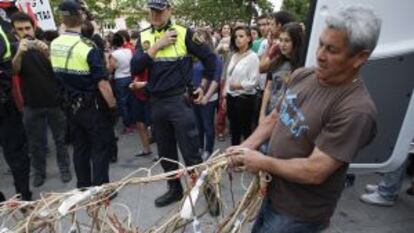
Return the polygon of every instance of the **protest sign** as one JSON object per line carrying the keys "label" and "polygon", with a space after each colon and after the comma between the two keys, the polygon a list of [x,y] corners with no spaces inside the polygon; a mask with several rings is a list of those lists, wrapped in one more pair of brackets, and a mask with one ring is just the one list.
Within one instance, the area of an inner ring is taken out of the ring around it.
{"label": "protest sign", "polygon": [[50,4],[49,0],[18,0],[17,3],[18,8],[22,11],[28,14],[34,18],[36,22],[37,26],[44,30],[56,30],[56,26]]}

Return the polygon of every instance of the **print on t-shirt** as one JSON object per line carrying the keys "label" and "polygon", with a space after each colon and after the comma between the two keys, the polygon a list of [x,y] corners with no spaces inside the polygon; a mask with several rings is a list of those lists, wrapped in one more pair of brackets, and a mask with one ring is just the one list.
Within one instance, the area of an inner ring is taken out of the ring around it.
{"label": "print on t-shirt", "polygon": [[286,127],[290,129],[290,131],[294,137],[299,137],[310,127],[306,123],[305,116],[299,107],[297,101],[297,94],[292,93],[290,89],[286,89],[285,97],[282,102],[279,114],[280,120]]}

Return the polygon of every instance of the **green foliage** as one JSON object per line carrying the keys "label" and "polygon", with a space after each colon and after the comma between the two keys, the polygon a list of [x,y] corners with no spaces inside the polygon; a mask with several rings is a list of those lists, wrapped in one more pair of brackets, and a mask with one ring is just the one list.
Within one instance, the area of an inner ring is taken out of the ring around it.
{"label": "green foliage", "polygon": [[[225,23],[232,23],[239,19],[249,23],[257,14],[256,10],[252,4],[253,0],[172,0],[173,10],[173,15],[178,21],[187,25],[210,25],[214,27],[219,27]],[[84,0],[90,10],[96,18],[97,22],[101,23],[105,21],[113,21],[117,16],[122,16],[126,17],[127,25],[133,27],[139,21],[146,18],[148,14],[146,10],[146,0]],[[258,6],[262,12],[272,12],[272,6],[268,0],[255,0]],[[58,6],[62,0],[50,0],[57,25],[60,21],[60,15],[58,11]]]}
{"label": "green foliage", "polygon": [[307,19],[306,18],[309,8],[310,4],[310,0],[285,0],[283,1],[282,10],[288,11],[292,13],[296,16],[298,20],[303,22]]}
{"label": "green foliage", "polygon": [[[196,25],[209,25],[213,27],[218,27],[225,23],[232,23],[239,19],[240,19],[248,23],[257,13],[254,8],[251,0],[176,0],[173,7],[175,15],[178,21],[180,21],[187,25],[195,24]],[[257,3],[260,9],[264,12],[270,12],[272,5],[268,0],[256,0]]]}
{"label": "green foliage", "polygon": [[50,2],[54,18],[57,25],[58,25],[60,21],[60,17],[58,10],[58,5],[59,5],[61,1],[59,0],[50,0]]}
{"label": "green foliage", "polygon": [[143,18],[136,16],[132,15],[127,17],[125,18],[127,19],[125,19],[127,27],[131,29],[133,28],[137,28],[138,22]]}
{"label": "green foliage", "polygon": [[121,12],[120,3],[121,5],[120,1],[104,0],[94,1],[96,0],[85,0],[83,1],[87,4],[88,8],[96,18],[98,22],[99,21],[106,19],[115,19]]}
{"label": "green foliage", "polygon": [[[147,13],[143,10],[145,7],[146,0],[83,0],[86,4],[88,9],[93,15],[98,23],[102,23],[104,21],[112,21],[119,16],[123,16],[127,17],[127,23],[136,24],[137,21],[146,17]],[[58,6],[63,0],[50,0],[54,14],[57,24],[60,20],[60,15],[58,10]]]}

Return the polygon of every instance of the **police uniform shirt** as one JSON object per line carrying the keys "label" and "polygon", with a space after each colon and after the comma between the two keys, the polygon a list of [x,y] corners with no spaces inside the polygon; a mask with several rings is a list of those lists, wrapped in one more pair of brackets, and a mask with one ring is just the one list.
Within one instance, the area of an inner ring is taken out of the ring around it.
{"label": "police uniform shirt", "polygon": [[0,25],[0,78],[0,82],[2,90],[0,91],[4,91],[7,92],[11,88],[12,66],[11,60],[12,54],[12,46],[10,42],[6,33]]}
{"label": "police uniform shirt", "polygon": [[69,32],[65,32],[51,43],[51,62],[56,75],[62,82],[66,90],[73,96],[84,94],[96,94],[98,90],[97,83],[101,80],[105,79],[108,77],[102,52],[93,43],[93,42],[85,38],[81,37],[79,33]]}
{"label": "police uniform shirt", "polygon": [[3,61],[8,60],[11,58],[11,44],[6,40],[8,40],[7,35],[0,26],[0,50],[1,62],[5,62]]}
{"label": "police uniform shirt", "polygon": [[147,89],[152,95],[162,94],[169,91],[182,88],[183,89],[191,81],[193,65],[192,64],[192,58],[189,54],[194,55],[202,62],[205,69],[203,74],[205,78],[212,80],[215,72],[215,55],[210,49],[196,38],[191,30],[176,24],[168,23],[164,28],[157,30],[151,27],[141,32],[141,43],[149,42],[152,47],[156,41],[163,37],[168,30],[174,29],[177,33],[177,39],[176,43],[165,47],[157,52],[156,57],[153,59],[138,46],[138,51],[131,61],[131,73],[134,75],[144,72],[147,68],[149,75]]}

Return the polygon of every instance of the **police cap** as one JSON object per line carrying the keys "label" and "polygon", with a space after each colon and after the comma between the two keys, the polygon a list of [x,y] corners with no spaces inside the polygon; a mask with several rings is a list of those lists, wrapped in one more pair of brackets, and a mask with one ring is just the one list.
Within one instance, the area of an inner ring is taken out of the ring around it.
{"label": "police cap", "polygon": [[59,5],[59,9],[62,15],[65,16],[77,15],[81,15],[81,6],[78,1],[72,0],[65,0]]}
{"label": "police cap", "polygon": [[153,9],[157,10],[162,11],[168,8],[169,6],[170,8],[170,5],[168,1],[169,0],[148,0],[147,3],[147,4],[150,9]]}

